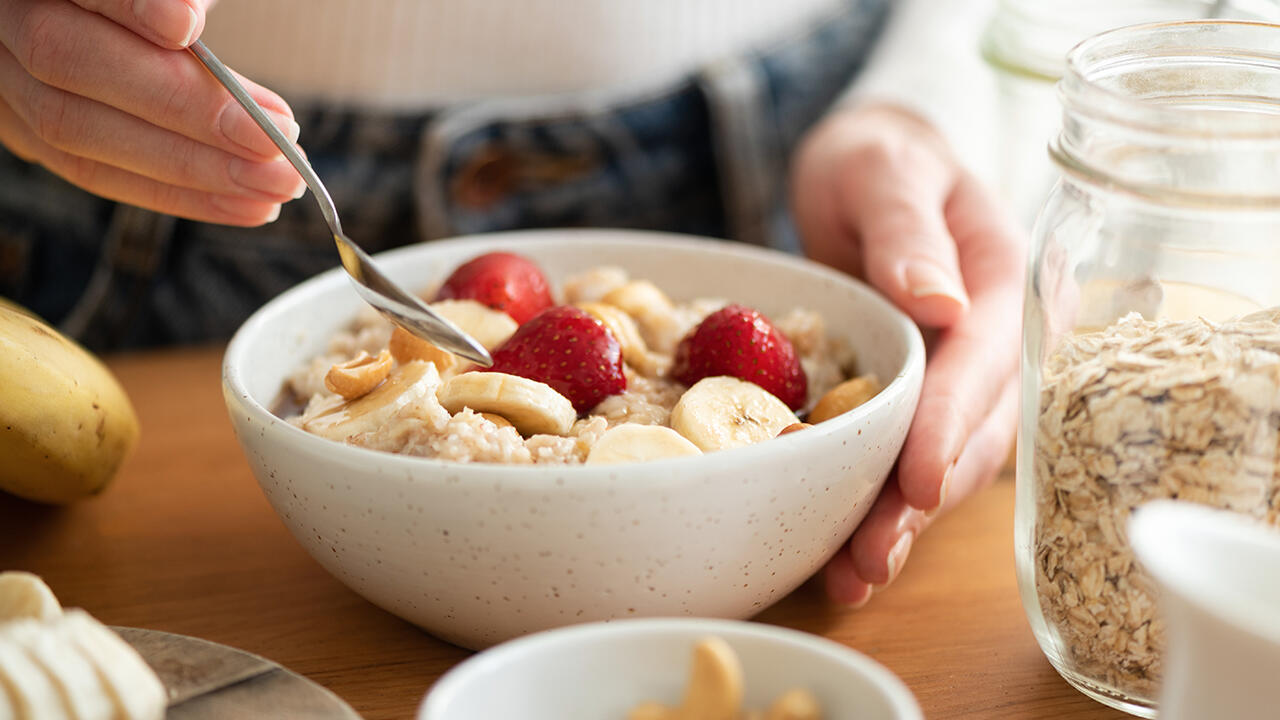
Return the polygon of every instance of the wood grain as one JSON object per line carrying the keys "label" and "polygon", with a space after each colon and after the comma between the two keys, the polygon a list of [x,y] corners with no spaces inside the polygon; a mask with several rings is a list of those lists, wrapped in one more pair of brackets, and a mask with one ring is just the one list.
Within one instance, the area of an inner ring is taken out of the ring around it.
{"label": "wood grain", "polygon": [[[204,638],[262,655],[330,688],[369,720],[410,718],[430,683],[470,653],[439,641],[362,600],[315,564],[285,530],[261,494],[233,437],[220,392],[221,347],[114,357],[109,361],[133,399],[144,427],[141,444],[114,484],[100,496],[66,508],[45,507],[0,494],[0,568],[29,570],[45,577],[65,605],[84,607],[107,624],[149,628]],[[899,579],[859,611],[829,605],[812,582],[760,615],[759,620],[824,635],[866,653],[896,672],[917,696],[928,718],[1061,718],[1069,720],[1128,717],[1091,701],[1071,688],[1050,668],[1031,635],[1015,585],[1012,550],[1013,481],[1007,472],[999,481],[942,518],[917,543]]]}

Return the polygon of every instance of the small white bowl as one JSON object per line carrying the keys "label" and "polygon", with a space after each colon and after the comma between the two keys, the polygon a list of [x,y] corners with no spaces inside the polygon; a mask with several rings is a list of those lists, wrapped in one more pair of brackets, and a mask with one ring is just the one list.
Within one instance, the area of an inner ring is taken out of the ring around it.
{"label": "small white bowl", "polygon": [[674,298],[721,297],[754,306],[769,316],[802,306],[824,315],[830,333],[847,338],[859,352],[862,371],[876,373],[887,387],[867,404],[815,427],[751,446],[701,456],[626,465],[526,466],[457,463],[378,452],[329,441],[288,424],[269,411],[287,375],[316,354],[362,307],[346,276],[336,269],[293,288],[267,304],[245,323],[228,346],[223,367],[224,394],[236,435],[268,500],[300,544],[332,574],[367,599],[449,641],[472,649],[558,625],[624,617],[691,615],[745,619],[784,597],[830,558],[866,514],[900,451],[917,404],[924,371],[924,347],[915,325],[868,286],[812,262],[739,244],[632,231],[556,230],[479,236],[419,245],[379,255],[380,266],[408,287],[431,287],[467,258],[498,248],[523,253],[537,262],[557,287],[569,274],[600,265],[617,265],[654,282]]}
{"label": "small white bowl", "polygon": [[696,640],[713,634],[725,640],[737,654],[744,669],[745,709],[763,710],[784,691],[799,687],[814,693],[826,719],[915,720],[923,717],[916,700],[899,678],[875,661],[839,643],[794,630],[756,623],[722,620],[655,618],[593,623],[544,632],[500,645],[470,658],[445,674],[430,690],[419,707],[418,720],[487,720],[493,718],[520,718],[524,720],[625,719],[630,708],[649,700],[677,706],[688,682],[691,651]]}
{"label": "small white bowl", "polygon": [[1280,672],[1280,532],[1248,515],[1185,501],[1159,500],[1142,505],[1130,516],[1128,534],[1135,556],[1156,583],[1160,619],[1165,629],[1167,650],[1162,660],[1163,676],[1159,707],[1160,720],[1195,720],[1201,718],[1230,718],[1234,720],[1274,720],[1278,716],[1276,682]]}

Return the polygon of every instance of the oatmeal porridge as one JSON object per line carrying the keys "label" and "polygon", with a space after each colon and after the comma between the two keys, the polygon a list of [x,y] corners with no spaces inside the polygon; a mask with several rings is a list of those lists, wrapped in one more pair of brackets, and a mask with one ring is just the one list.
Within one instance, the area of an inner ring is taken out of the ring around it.
{"label": "oatmeal porridge", "polygon": [[624,462],[697,454],[763,441],[793,428],[816,407],[814,423],[865,402],[881,388],[873,376],[857,376],[855,352],[848,344],[828,335],[821,315],[798,307],[778,317],[775,324],[755,310],[720,299],[699,298],[676,303],[653,283],[614,267],[595,268],[567,278],[557,294],[529,260],[507,253],[489,253],[462,265],[431,297],[432,308],[475,338],[492,353],[494,367],[484,369],[412,336],[368,308],[330,340],[325,351],[287,377],[284,392],[287,421],[313,434],[365,448],[454,461],[522,464]]}

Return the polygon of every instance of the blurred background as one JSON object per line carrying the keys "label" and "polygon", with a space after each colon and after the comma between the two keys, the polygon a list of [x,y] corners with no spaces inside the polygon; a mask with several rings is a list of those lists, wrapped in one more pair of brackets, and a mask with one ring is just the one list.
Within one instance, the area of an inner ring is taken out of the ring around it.
{"label": "blurred background", "polygon": [[1064,71],[1066,53],[1080,41],[1106,30],[1141,23],[1206,18],[1280,22],[1280,3],[1275,0],[999,0],[977,49],[995,76],[998,111],[988,177],[994,178],[1003,196],[1029,229],[1057,175],[1045,149],[1061,125],[1062,114],[1055,88]]}

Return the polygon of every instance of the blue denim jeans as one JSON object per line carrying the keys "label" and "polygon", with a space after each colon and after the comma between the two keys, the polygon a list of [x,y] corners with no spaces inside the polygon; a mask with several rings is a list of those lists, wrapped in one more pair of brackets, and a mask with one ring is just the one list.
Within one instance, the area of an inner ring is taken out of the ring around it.
{"label": "blue denim jeans", "polygon": [[[597,226],[651,229],[723,237],[790,250],[798,248],[785,216],[787,161],[797,141],[855,76],[882,24],[888,0],[849,0],[841,10],[782,40],[741,56],[721,59],[675,85],[638,96],[589,94],[482,101],[413,115],[376,113],[294,103],[308,155],[333,196],[348,234],[372,252],[440,237],[532,227]],[[96,198],[0,150],[0,294],[30,307],[88,346],[100,350],[225,339],[263,302],[307,277],[336,266],[337,255],[320,212],[310,197],[285,205],[277,222],[249,230],[187,221]]]}

